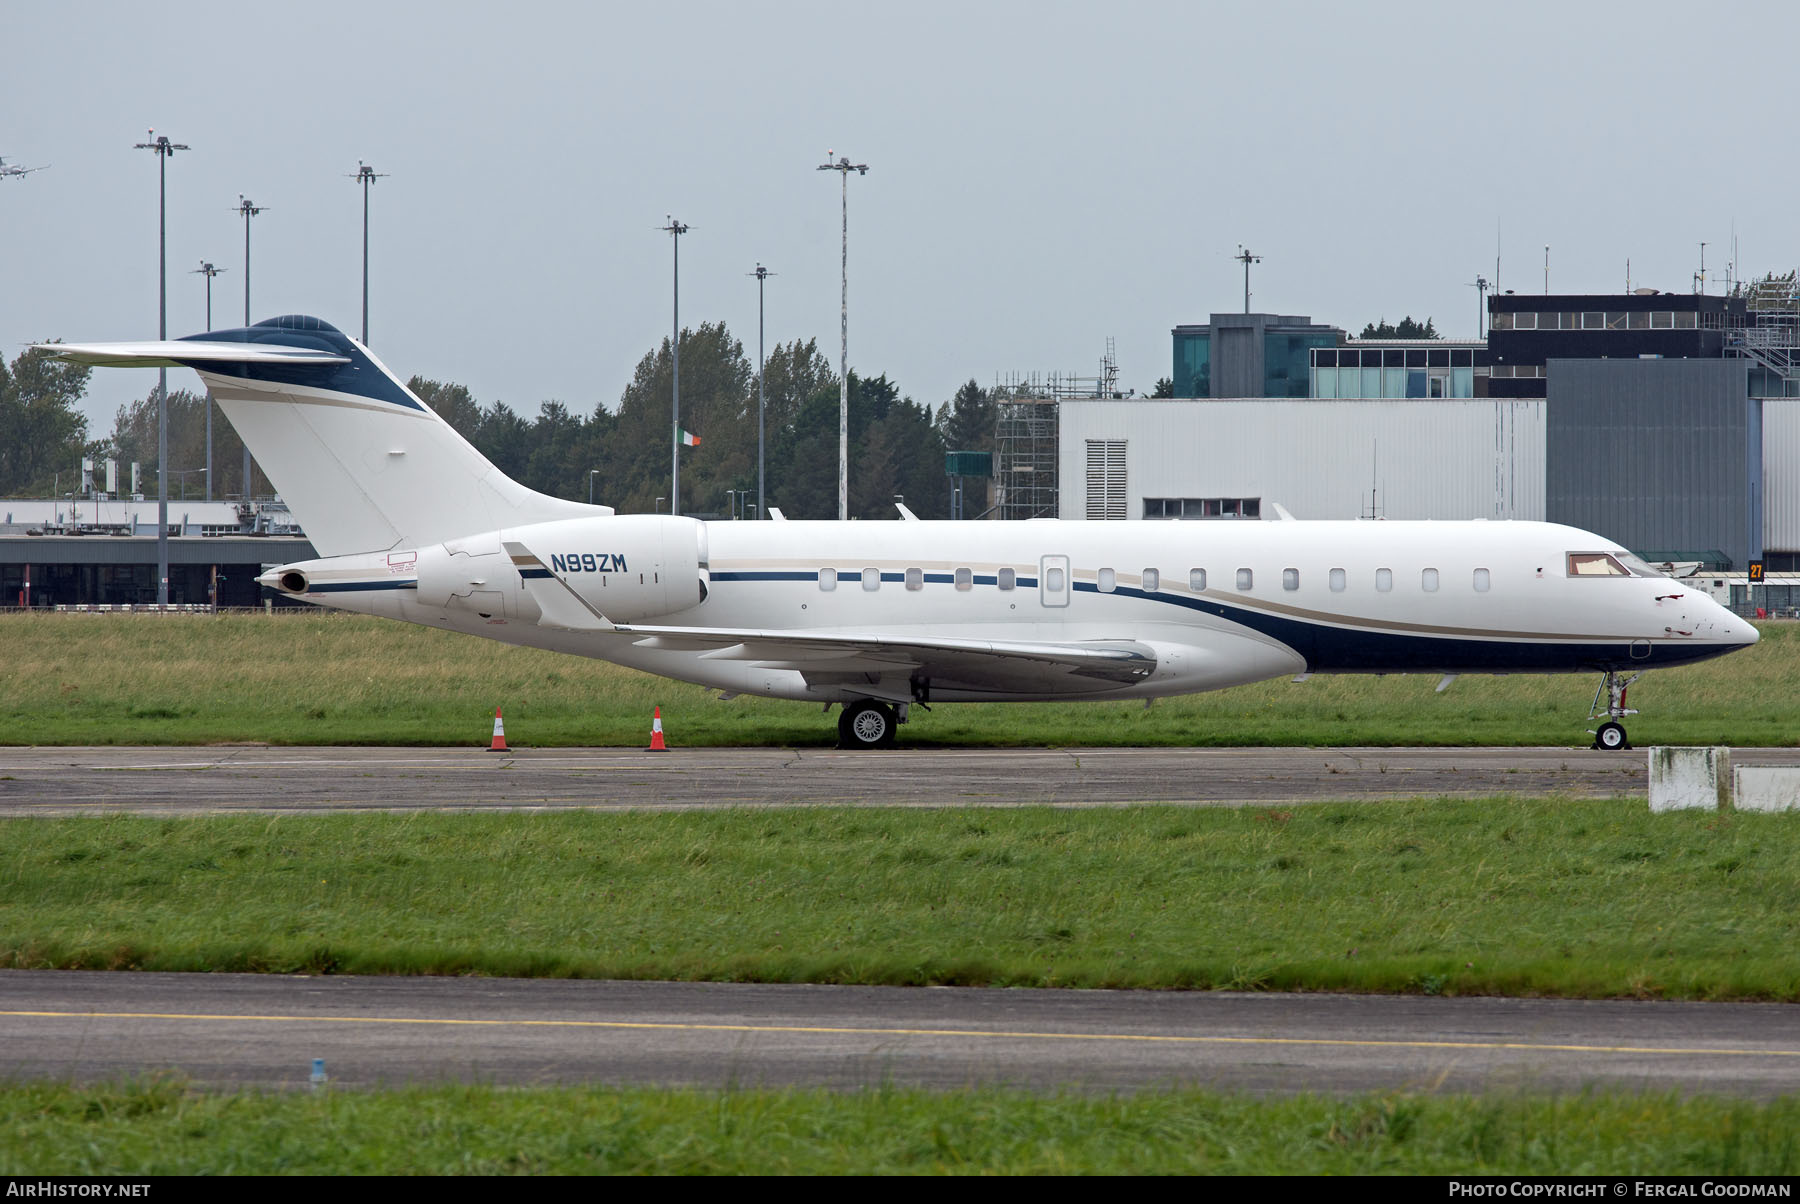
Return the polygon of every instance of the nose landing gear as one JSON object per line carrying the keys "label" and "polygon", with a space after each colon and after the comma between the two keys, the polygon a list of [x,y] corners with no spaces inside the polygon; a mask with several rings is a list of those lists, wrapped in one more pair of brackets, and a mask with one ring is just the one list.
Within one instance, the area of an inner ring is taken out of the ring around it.
{"label": "nose landing gear", "polygon": [[[1630,746],[1624,726],[1617,720],[1640,712],[1626,706],[1627,688],[1642,676],[1643,670],[1624,676],[1610,670],[1604,674],[1591,707],[1590,719],[1606,719],[1597,729],[1589,729],[1594,738],[1593,748],[1606,751],[1630,750]],[[1607,694],[1607,705],[1603,710],[1600,702],[1602,693]]]}

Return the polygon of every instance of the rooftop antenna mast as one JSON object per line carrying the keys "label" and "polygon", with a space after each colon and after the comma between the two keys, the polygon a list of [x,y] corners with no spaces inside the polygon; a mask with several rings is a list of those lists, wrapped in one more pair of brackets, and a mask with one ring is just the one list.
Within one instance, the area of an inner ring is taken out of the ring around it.
{"label": "rooftop antenna mast", "polygon": [[1251,263],[1260,263],[1263,257],[1252,253],[1243,245],[1239,243],[1239,253],[1233,258],[1244,264],[1244,314],[1250,314],[1250,302],[1249,271]]}
{"label": "rooftop antenna mast", "polygon": [[1700,253],[1700,264],[1699,269],[1694,278],[1696,295],[1704,294],[1705,277],[1704,254],[1707,243],[1703,241],[1699,243]]}
{"label": "rooftop antenna mast", "polygon": [[1478,337],[1485,337],[1484,322],[1486,309],[1485,302],[1485,296],[1491,285],[1486,278],[1478,274],[1475,280],[1467,286],[1478,288]]}

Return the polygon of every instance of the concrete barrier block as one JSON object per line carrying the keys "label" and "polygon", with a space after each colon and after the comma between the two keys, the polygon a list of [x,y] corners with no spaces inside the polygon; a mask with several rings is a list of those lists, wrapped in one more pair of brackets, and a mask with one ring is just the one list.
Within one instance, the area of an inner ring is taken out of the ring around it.
{"label": "concrete barrier block", "polygon": [[1800,811],[1800,767],[1738,767],[1733,772],[1733,792],[1735,809],[1751,811]]}
{"label": "concrete barrier block", "polygon": [[1671,746],[1652,746],[1648,753],[1650,811],[1655,812],[1689,809],[1720,810],[1729,808],[1732,782],[1729,746],[1693,747]]}

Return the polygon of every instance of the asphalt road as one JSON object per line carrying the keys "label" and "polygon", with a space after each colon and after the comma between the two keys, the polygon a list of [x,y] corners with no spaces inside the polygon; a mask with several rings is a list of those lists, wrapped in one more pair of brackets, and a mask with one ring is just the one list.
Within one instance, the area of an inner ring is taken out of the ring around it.
{"label": "asphalt road", "polygon": [[[0,748],[0,817],[125,811],[156,814],[420,809],[680,808],[846,804],[886,806],[1173,803],[1223,805],[1511,793],[1581,797],[1643,796],[1647,790],[1645,752],[1608,753],[1560,748],[1312,748],[836,751],[777,749],[680,749],[659,753],[612,749],[556,749],[494,754],[478,749],[230,747],[182,748]],[[1800,766],[1800,749],[1734,749],[1736,764]]]}
{"label": "asphalt road", "polygon": [[499,1084],[585,1083],[727,1086],[808,1085],[842,1088],[1003,1084],[1033,1089],[1126,1090],[1192,1085],[1270,1093],[1404,1089],[1455,1092],[1564,1092],[1591,1086],[1767,1098],[1800,1090],[1800,1009],[1783,1005],[1207,993],[891,988],[693,983],[0,971],[0,1079],[105,1080],[174,1069],[200,1084],[304,1088],[316,1057],[333,1083],[348,1086],[448,1081]]}

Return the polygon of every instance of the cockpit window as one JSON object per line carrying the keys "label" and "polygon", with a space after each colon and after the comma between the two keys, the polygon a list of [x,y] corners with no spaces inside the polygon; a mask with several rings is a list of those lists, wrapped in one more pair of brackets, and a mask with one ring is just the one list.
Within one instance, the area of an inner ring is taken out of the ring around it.
{"label": "cockpit window", "polygon": [[1612,554],[1600,552],[1587,553],[1571,552],[1568,556],[1568,575],[1575,577],[1624,577],[1632,575]]}

